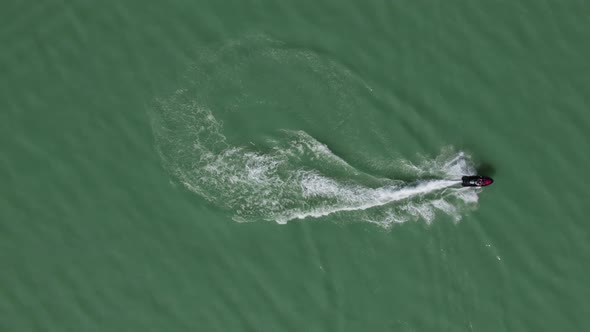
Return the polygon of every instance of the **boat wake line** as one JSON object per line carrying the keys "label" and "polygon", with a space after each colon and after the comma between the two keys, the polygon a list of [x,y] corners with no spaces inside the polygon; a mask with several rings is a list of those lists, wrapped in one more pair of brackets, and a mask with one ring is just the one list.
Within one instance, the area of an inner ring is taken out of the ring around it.
{"label": "boat wake line", "polygon": [[[331,123],[337,116],[339,132],[354,132],[358,129],[359,109],[369,109],[372,89],[359,77],[342,65],[304,49],[293,48],[262,36],[231,41],[218,48],[202,50],[180,84],[182,88],[156,101],[149,110],[156,146],[164,167],[177,182],[230,214],[238,222],[268,220],[283,223],[296,219],[322,219],[372,222],[386,227],[411,220],[421,219],[429,223],[439,216],[447,216],[458,222],[467,211],[476,208],[480,187],[462,188],[460,179],[463,175],[476,174],[470,155],[445,147],[438,156],[391,160],[368,171],[362,171],[351,165],[311,135],[303,131],[274,129],[284,126],[307,128],[311,131],[323,130],[317,125]],[[338,140],[338,133],[325,131],[325,136]],[[330,112],[317,112],[318,108],[329,108]],[[226,124],[226,133],[221,119],[233,121]],[[257,143],[243,144],[252,140]],[[365,154],[362,159],[372,158]]]}
{"label": "boat wake line", "polygon": [[422,219],[429,223],[433,221],[439,211],[457,221],[461,219],[462,214],[476,205],[479,190],[460,188],[461,181],[452,180],[473,172],[472,162],[466,154],[447,147],[437,158],[424,158],[419,164],[404,160],[393,161],[400,172],[415,179],[411,181],[375,177],[357,170],[335,154],[325,145],[303,131],[281,131],[281,136],[269,142],[270,150],[263,152],[248,146],[235,146],[230,144],[222,133],[222,125],[208,109],[200,106],[186,94],[186,90],[178,90],[171,98],[158,101],[152,117],[157,149],[167,170],[189,190],[231,213],[233,219],[240,222],[262,220],[271,220],[282,224],[294,219],[332,217],[342,220],[357,220],[375,223],[386,227],[409,220]]}

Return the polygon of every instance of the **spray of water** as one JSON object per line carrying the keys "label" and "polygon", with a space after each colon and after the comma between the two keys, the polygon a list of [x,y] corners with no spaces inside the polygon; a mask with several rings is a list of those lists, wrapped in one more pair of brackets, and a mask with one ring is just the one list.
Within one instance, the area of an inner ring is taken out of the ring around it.
{"label": "spray of water", "polygon": [[[282,130],[274,137],[267,139],[267,149],[262,150],[250,145],[233,144],[224,136],[223,125],[211,108],[215,106],[217,89],[233,89],[239,96],[247,95],[244,76],[251,65],[244,58],[238,46],[230,44],[217,53],[205,53],[204,68],[197,82],[156,101],[151,113],[156,146],[165,167],[173,177],[188,189],[229,212],[237,222],[271,220],[282,224],[294,219],[331,217],[375,223],[386,227],[409,220],[422,219],[429,223],[440,213],[457,220],[477,203],[478,190],[461,188],[458,184],[461,175],[475,172],[468,154],[447,147],[435,158],[423,157],[418,161],[398,160],[393,162],[404,174],[404,178],[414,178],[414,182],[376,177],[359,171],[335,154],[325,145],[303,131]],[[288,58],[301,69],[309,71],[316,81],[325,77],[319,86],[323,88],[332,86],[333,90],[322,91],[322,99],[333,91],[334,100],[342,101],[348,94],[346,90],[346,73],[331,64],[319,66],[318,57],[308,52],[286,51],[271,43],[270,47],[259,47],[262,60],[255,63],[275,62],[280,69],[284,67],[280,59]],[[229,71],[208,72],[208,68],[224,68],[234,60],[241,63]],[[240,98],[221,105],[227,109],[240,108]],[[222,67],[216,59],[226,62]]]}
{"label": "spray of water", "polygon": [[[459,188],[457,178],[462,174],[472,172],[469,159],[464,153],[447,149],[437,158],[425,160],[419,164],[413,164],[406,160],[398,161],[400,165],[416,175],[416,181],[410,183],[388,179],[378,179],[362,173],[331,152],[328,147],[302,131],[283,131],[281,138],[273,140],[274,148],[270,151],[263,153],[247,146],[231,146],[222,133],[222,124],[216,119],[211,111],[196,104],[183,90],[179,90],[171,98],[158,101],[153,122],[158,151],[167,169],[187,188],[219,206],[230,211],[236,221],[273,220],[281,224],[293,219],[314,218],[350,212],[364,212],[354,217],[387,226],[419,217],[431,223],[435,216],[435,210],[441,211],[457,220],[461,217],[460,203],[477,203],[477,191]],[[347,178],[334,179],[329,175],[334,173],[349,174]],[[424,177],[440,179],[418,180]]]}

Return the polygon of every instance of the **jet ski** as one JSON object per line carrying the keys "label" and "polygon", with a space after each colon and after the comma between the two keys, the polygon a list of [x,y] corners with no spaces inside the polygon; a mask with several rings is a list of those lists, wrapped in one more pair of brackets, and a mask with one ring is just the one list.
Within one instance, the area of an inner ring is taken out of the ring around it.
{"label": "jet ski", "polygon": [[492,178],[485,176],[473,175],[475,176],[463,176],[462,179],[462,186],[467,187],[482,187],[487,186],[493,183],[494,182]]}

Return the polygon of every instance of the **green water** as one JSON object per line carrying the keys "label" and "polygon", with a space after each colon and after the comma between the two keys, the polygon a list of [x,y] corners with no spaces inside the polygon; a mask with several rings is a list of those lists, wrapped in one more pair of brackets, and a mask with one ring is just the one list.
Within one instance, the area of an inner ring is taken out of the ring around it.
{"label": "green water", "polygon": [[[589,281],[590,230],[585,217],[590,211],[584,173],[590,165],[590,72],[589,5],[582,1],[543,2],[501,1],[472,3],[431,1],[374,2],[342,1],[172,1],[164,2],[9,2],[1,5],[0,100],[0,212],[0,331],[582,331],[590,328]],[[488,173],[497,181],[486,190],[460,189],[454,182],[462,173]]]}

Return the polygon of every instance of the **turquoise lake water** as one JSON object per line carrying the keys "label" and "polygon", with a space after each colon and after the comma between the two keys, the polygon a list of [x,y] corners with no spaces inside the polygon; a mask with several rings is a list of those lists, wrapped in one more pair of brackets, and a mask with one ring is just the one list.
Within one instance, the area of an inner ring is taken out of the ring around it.
{"label": "turquoise lake water", "polygon": [[[52,0],[41,3],[11,1],[1,6],[0,99],[1,198],[0,203],[0,331],[582,331],[590,329],[588,192],[585,178],[590,162],[590,5],[582,1],[541,2],[525,1],[462,2],[422,1],[244,1],[92,2],[79,0],[67,3]],[[461,188],[457,182],[463,174],[492,175],[496,183],[485,189]]]}

